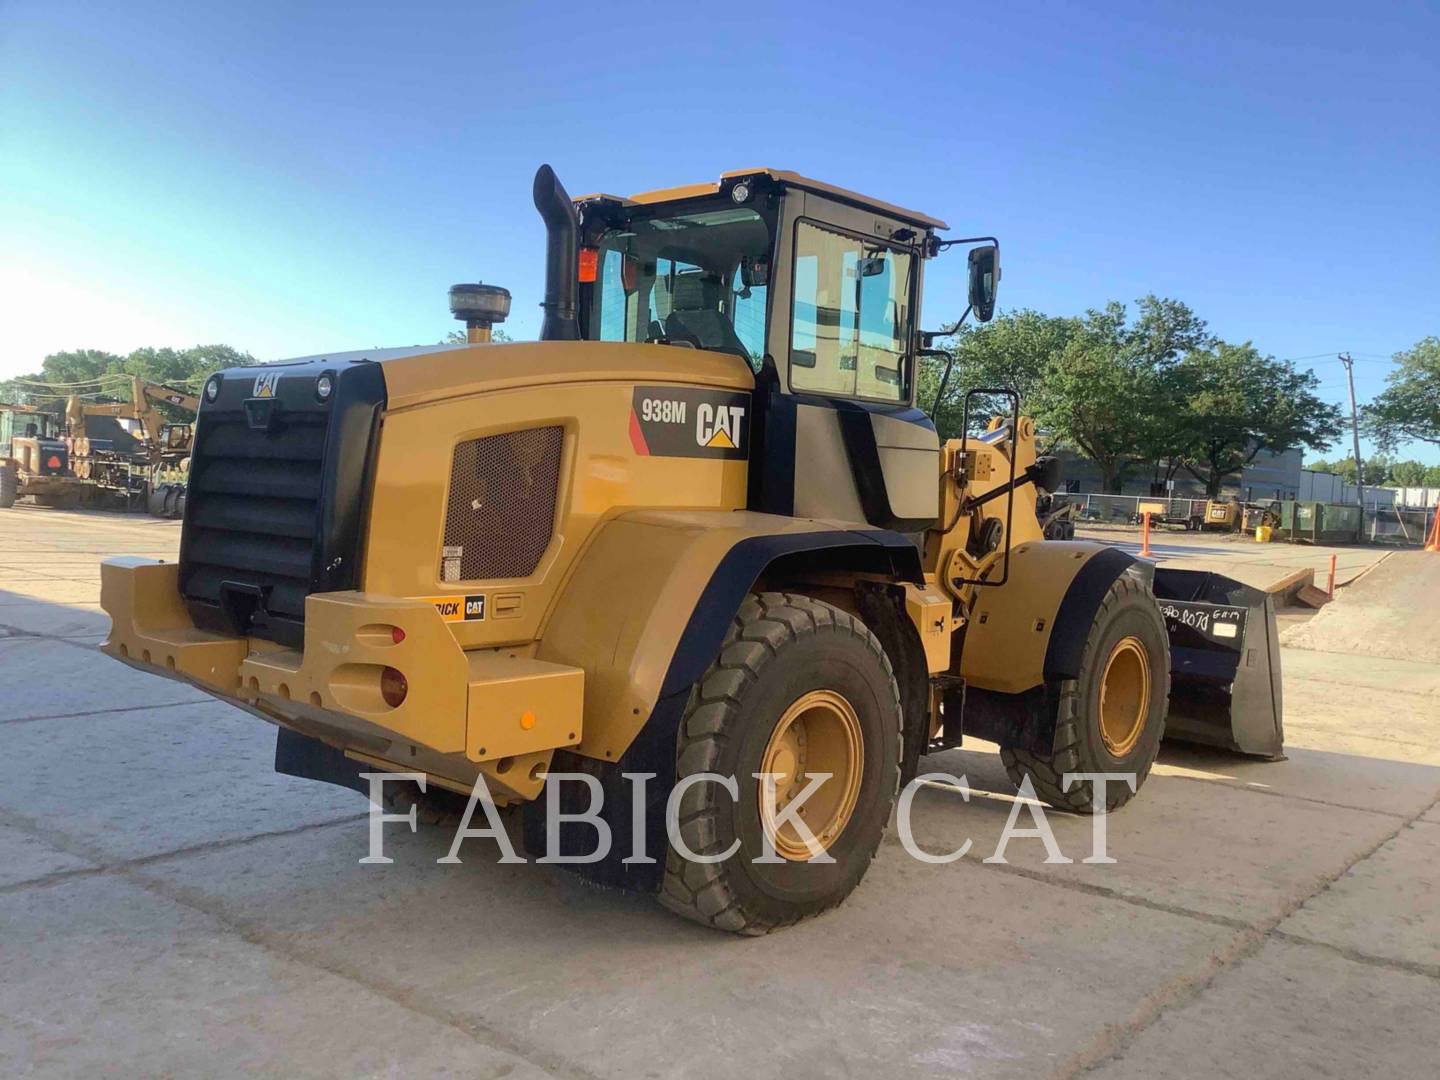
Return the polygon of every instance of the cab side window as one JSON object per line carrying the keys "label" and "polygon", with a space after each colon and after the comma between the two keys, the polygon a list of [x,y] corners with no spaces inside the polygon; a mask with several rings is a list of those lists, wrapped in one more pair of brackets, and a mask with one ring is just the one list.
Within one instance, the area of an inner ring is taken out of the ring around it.
{"label": "cab side window", "polygon": [[796,231],[791,340],[790,378],[793,389],[823,394],[897,402],[906,400],[911,255],[801,221]]}

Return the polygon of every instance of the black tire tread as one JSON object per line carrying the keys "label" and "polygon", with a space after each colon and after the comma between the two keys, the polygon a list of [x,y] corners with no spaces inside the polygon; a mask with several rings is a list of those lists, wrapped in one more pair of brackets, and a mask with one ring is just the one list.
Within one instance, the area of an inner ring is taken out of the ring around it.
{"label": "black tire tread", "polygon": [[[1067,679],[1060,682],[1054,743],[1050,754],[1041,754],[1018,747],[1001,747],[1001,758],[1010,779],[1018,788],[1028,776],[1038,797],[1053,807],[1081,814],[1094,814],[1095,808],[1089,783],[1075,783],[1069,791],[1063,790],[1061,781],[1065,774],[1082,771],[1078,729],[1080,706],[1079,680]],[[1121,575],[1109,589],[1091,626],[1081,657],[1080,670],[1084,671],[1097,662],[1098,639],[1109,613],[1132,597],[1139,597],[1155,607],[1154,595],[1144,583],[1128,575]],[[1142,786],[1155,761],[1153,755],[1137,764],[1135,793],[1125,784],[1111,783],[1106,785],[1106,811],[1111,812],[1126,804]],[[1167,701],[1171,682],[1167,662],[1153,690]],[[1155,617],[1164,639],[1164,624],[1156,607]],[[1162,712],[1159,738],[1163,740],[1165,719]]]}
{"label": "black tire tread", "polygon": [[[677,779],[700,772],[712,771],[741,703],[740,694],[778,656],[785,645],[806,635],[847,634],[863,640],[887,674],[897,715],[901,715],[899,691],[890,660],[874,634],[859,619],[831,605],[803,594],[767,592],[748,595],[733,619],[716,660],[692,689],[677,738]],[[705,926],[756,937],[822,912],[820,910],[771,923],[746,908],[727,882],[728,863],[704,864],[687,861],[671,848],[668,852],[660,901],[668,910]],[[688,847],[699,855],[720,851],[714,821],[721,804],[715,800],[711,784],[691,789],[680,808],[679,829]],[[899,790],[901,755],[897,752],[894,791]],[[872,860],[884,833],[864,858]],[[830,910],[845,898],[839,895],[822,910]]]}
{"label": "black tire tread", "polygon": [[6,462],[0,469],[0,508],[7,509],[13,507],[18,498],[19,478],[15,465],[11,462]]}

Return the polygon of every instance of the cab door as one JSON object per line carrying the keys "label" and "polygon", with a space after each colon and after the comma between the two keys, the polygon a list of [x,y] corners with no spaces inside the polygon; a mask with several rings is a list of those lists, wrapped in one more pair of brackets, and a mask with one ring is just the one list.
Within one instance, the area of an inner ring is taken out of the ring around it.
{"label": "cab door", "polygon": [[808,192],[789,192],[777,249],[769,342],[776,375],[761,406],[763,450],[751,501],[771,512],[860,523],[907,533],[931,526],[938,512],[938,437],[931,421],[914,406],[914,322],[919,300],[919,250],[893,238],[903,225]]}

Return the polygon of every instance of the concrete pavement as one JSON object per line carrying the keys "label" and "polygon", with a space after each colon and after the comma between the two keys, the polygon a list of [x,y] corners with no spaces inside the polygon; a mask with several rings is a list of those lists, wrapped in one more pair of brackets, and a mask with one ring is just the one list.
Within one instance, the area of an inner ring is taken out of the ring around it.
{"label": "concrete pavement", "polygon": [[[1312,569],[1315,584],[1322,589],[1327,585],[1330,557],[1336,557],[1336,586],[1344,586],[1386,558],[1396,549],[1379,546],[1294,544],[1274,542],[1259,544],[1249,534],[1197,533],[1155,527],[1151,535],[1151,550],[1156,563],[1188,569],[1215,571],[1262,589],[1298,570]],[[1138,555],[1141,548],[1140,530],[1079,529],[1078,538],[1109,544]]]}
{"label": "concrete pavement", "polygon": [[[1048,815],[1067,863],[1047,863],[1039,840],[1012,840],[1004,864],[988,863],[1016,801],[993,747],[981,744],[925,759],[926,770],[966,776],[971,798],[939,781],[915,797],[915,840],[936,854],[972,840],[970,853],[946,866],[912,860],[892,831],[863,885],[837,912],[766,939],[734,939],[676,920],[646,898],[595,890],[551,866],[497,864],[490,844],[467,842],[463,865],[436,865],[452,839],[444,829],[386,830],[391,866],[359,865],[367,844],[366,802],[352,793],[273,774],[273,728],[172,682],[144,676],[99,654],[98,559],[122,551],[174,557],[177,524],[23,508],[0,512],[0,671],[9,690],[0,711],[8,767],[0,781],[0,1058],[8,1075],[417,1075],[611,1077],[1027,1076],[1319,1076],[1433,1072],[1430,1030],[1440,1002],[1440,914],[1433,903],[1440,832],[1440,664],[1309,649],[1284,651],[1288,761],[1262,764],[1203,749],[1168,745],[1140,797],[1108,823],[1111,865],[1089,865],[1091,821]],[[1404,578],[1356,605],[1407,604]],[[1433,615],[1406,624],[1409,636],[1438,630]]]}

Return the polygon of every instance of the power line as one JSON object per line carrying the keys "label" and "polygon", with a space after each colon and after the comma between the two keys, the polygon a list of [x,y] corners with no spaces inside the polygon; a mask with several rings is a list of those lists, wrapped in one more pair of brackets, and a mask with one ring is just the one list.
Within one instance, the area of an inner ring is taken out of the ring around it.
{"label": "power line", "polygon": [[97,378],[73,382],[49,382],[20,378],[16,378],[10,381],[24,385],[53,389],[100,386],[108,382],[128,380],[131,376],[115,373],[111,373]]}

